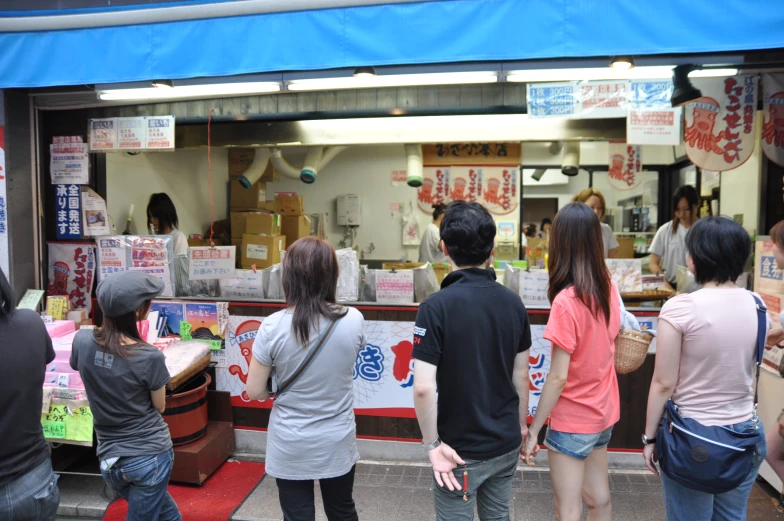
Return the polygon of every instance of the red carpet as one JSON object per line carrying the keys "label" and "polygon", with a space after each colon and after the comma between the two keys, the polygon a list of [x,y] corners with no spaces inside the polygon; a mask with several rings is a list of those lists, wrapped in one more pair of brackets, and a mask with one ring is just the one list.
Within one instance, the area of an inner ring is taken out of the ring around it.
{"label": "red carpet", "polygon": [[[225,462],[201,487],[193,486],[169,485],[169,491],[178,506],[184,521],[228,521],[230,517],[257,485],[265,474],[265,464],[246,462]],[[111,503],[104,516],[103,521],[125,521],[128,505],[125,500],[120,499]]]}

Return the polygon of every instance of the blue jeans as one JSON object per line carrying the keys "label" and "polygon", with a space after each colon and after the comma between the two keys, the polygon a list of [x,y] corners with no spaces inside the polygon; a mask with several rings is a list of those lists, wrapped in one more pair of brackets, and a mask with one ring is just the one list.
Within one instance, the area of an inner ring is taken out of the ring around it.
{"label": "blue jeans", "polygon": [[597,434],[581,434],[567,433],[554,430],[548,427],[544,444],[550,450],[564,454],[582,461],[588,458],[593,450],[605,448],[610,442],[612,435],[613,427],[610,427],[602,432]]}
{"label": "blue jeans", "polygon": [[[438,486],[434,479],[435,508],[437,521],[473,521],[476,506],[481,521],[509,521],[509,507],[512,485],[519,458],[520,448],[509,453],[486,461],[475,461],[465,460],[468,473],[468,501],[464,501],[463,491],[450,492],[448,488]],[[462,487],[463,481],[463,468],[459,466],[453,473]]]}
{"label": "blue jeans", "polygon": [[60,493],[57,485],[58,477],[53,471],[50,458],[47,457],[45,461],[33,470],[0,488],[0,519],[7,521],[54,521],[60,500]]}
{"label": "blue jeans", "polygon": [[[720,494],[710,494],[690,489],[676,482],[662,473],[661,477],[663,486],[666,516],[666,521],[744,521],[749,497],[756,480],[760,467],[767,455],[767,446],[761,421],[758,421],[757,426],[763,434],[762,440],[757,446],[752,467],[745,481],[738,487],[728,492]],[[754,428],[753,421],[749,421],[726,427],[737,432],[751,432]]]}
{"label": "blue jeans", "polygon": [[103,478],[112,490],[128,501],[128,513],[125,521],[181,521],[182,519],[176,504],[167,491],[168,482],[172,471],[174,453],[171,449],[163,453],[151,456],[125,457],[119,459],[109,471],[102,471]]}

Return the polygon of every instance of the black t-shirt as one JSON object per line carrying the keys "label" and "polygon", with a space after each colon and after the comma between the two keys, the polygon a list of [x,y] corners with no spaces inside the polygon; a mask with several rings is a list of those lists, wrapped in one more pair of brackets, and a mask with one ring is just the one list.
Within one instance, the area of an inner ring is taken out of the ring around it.
{"label": "black t-shirt", "polygon": [[474,460],[487,460],[515,450],[522,442],[519,421],[519,398],[512,379],[515,357],[531,347],[530,323],[520,296],[496,282],[494,270],[471,268],[451,273],[444,279],[441,290],[424,301],[419,307],[414,335],[414,358],[437,366],[438,404],[438,431],[442,440],[456,450],[461,457]]}
{"label": "black t-shirt", "polygon": [[33,470],[50,457],[50,448],[43,435],[41,420],[46,365],[54,360],[55,356],[52,343],[41,317],[31,310],[17,310],[7,319],[0,322],[0,412],[0,487]]}

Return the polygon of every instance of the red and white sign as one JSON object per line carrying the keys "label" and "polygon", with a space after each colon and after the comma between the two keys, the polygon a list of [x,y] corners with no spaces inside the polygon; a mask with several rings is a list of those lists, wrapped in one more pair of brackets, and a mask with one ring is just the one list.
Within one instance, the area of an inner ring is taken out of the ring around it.
{"label": "red and white sign", "polygon": [[603,118],[626,117],[630,83],[626,81],[595,81],[580,84],[578,93],[579,101],[579,118]]}
{"label": "red and white sign", "polygon": [[687,155],[694,164],[704,169],[721,172],[734,169],[743,164],[753,153],[755,142],[754,126],[758,91],[756,77],[752,75],[742,75],[734,77],[709,79],[694,84],[703,92],[703,97],[685,106],[685,129],[684,133]]}
{"label": "red and white sign", "polygon": [[784,74],[764,74],[762,77],[763,97],[763,119],[762,148],[768,159],[779,165],[784,166]]}
{"label": "red and white sign", "polygon": [[407,170],[392,170],[392,183],[394,187],[398,183],[403,183],[407,182]]}
{"label": "red and white sign", "polygon": [[640,174],[642,170],[641,146],[637,145],[611,143],[609,149],[609,181],[612,186],[619,190],[629,190],[638,187],[642,181]]}
{"label": "red and white sign", "polygon": [[188,249],[189,264],[188,269],[188,274],[189,280],[234,279],[236,268],[236,246],[217,246],[215,247],[192,247]]}
{"label": "red and white sign", "polygon": [[518,209],[520,176],[519,168],[494,166],[490,167],[456,167],[444,168],[429,167],[424,169],[424,180],[418,195],[418,204],[421,210],[427,213],[432,213],[434,205],[459,200],[480,203],[495,215],[506,215],[514,212]]}
{"label": "red and white sign", "polygon": [[662,108],[660,109],[630,109],[627,118],[627,143],[639,145],[679,145],[681,141],[682,108]]}
{"label": "red and white sign", "polygon": [[91,296],[93,284],[95,277],[96,262],[94,244],[90,243],[48,243],[48,258],[49,262],[47,295],[52,296],[64,295],[68,297],[72,308],[77,309],[85,308],[91,310]]}

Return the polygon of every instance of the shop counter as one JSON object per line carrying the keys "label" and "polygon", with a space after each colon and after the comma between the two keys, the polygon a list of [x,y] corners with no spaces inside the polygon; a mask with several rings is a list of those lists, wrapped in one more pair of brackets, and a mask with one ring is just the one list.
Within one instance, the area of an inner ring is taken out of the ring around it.
{"label": "shop counter", "polygon": [[[365,317],[367,344],[361,351],[354,369],[357,434],[363,438],[407,441],[422,439],[413,407],[413,382],[412,333],[418,305],[389,305],[374,303],[357,302],[344,304],[357,308]],[[255,334],[264,318],[284,308],[286,304],[281,301],[230,301],[229,306],[229,329],[226,339],[226,363],[216,368],[217,388],[231,393],[235,425],[236,429],[265,430],[268,425],[271,403],[248,400],[245,390],[245,382]],[[645,426],[647,399],[654,368],[654,357],[650,354],[642,367],[630,375],[619,375],[621,402],[621,419],[615,428],[610,448],[621,451],[641,451],[640,438]],[[533,344],[531,354],[529,412],[534,413],[549,367],[551,346],[542,337],[549,315],[549,308],[528,308],[532,329]],[[659,310],[654,308],[628,308],[649,328],[655,329]]]}

